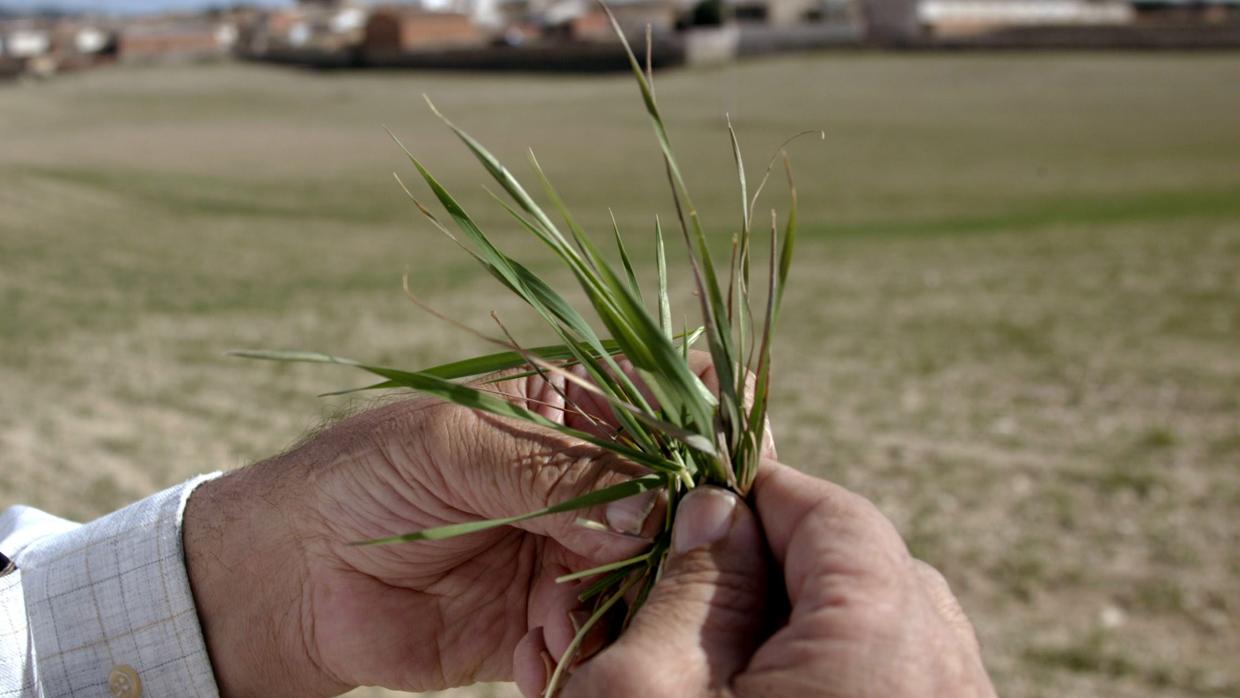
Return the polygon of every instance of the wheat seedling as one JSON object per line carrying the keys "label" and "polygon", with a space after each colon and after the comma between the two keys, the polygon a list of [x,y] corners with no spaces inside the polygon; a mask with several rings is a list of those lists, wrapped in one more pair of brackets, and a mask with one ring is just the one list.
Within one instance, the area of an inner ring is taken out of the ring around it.
{"label": "wheat seedling", "polygon": [[[618,604],[627,603],[626,624],[657,580],[668,550],[678,500],[690,489],[706,484],[725,487],[745,496],[755,478],[766,433],[771,371],[771,344],[792,259],[797,231],[797,200],[790,167],[781,145],[754,191],[749,191],[738,140],[729,120],[728,128],[740,189],[740,221],[723,279],[717,266],[672,148],[652,87],[649,53],[644,71],[613,14],[604,6],[631,66],[659,146],[700,306],[701,325],[696,331],[674,332],[663,227],[656,218],[654,229],[657,282],[653,310],[649,309],[618,226],[612,227],[620,261],[619,270],[578,224],[532,154],[529,161],[548,201],[564,223],[558,225],[509,170],[475,139],[431,108],[472,153],[511,200],[496,199],[523,229],[547,246],[569,270],[610,338],[602,338],[578,310],[548,283],[494,245],[469,214],[416,157],[406,149],[409,160],[448,215],[455,233],[400,183],[430,224],[459,244],[491,275],[534,310],[559,339],[556,345],[523,349],[505,331],[505,351],[415,371],[388,368],[325,354],[305,352],[241,351],[236,355],[269,360],[343,364],[379,376],[383,381],[356,390],[413,389],[466,407],[552,429],[618,455],[649,470],[646,475],[519,516],[449,525],[356,544],[381,545],[458,536],[551,514],[569,512],[655,490],[665,492],[668,513],[650,548],[636,557],[566,575],[559,581],[592,580],[579,597],[592,608],[549,680],[546,695],[554,696],[586,635]],[[611,406],[617,430],[606,437],[570,427],[477,386],[458,381],[500,371],[516,371],[505,378],[554,375],[577,384]],[[780,235],[775,212],[771,212],[768,270],[763,311],[757,321],[751,307],[751,270],[754,209],[780,154],[789,180],[790,206]],[[705,342],[718,379],[717,391],[708,389],[689,365],[689,346],[701,337]],[[619,357],[626,359],[634,376],[621,369]],[[639,383],[655,398],[647,401]]]}

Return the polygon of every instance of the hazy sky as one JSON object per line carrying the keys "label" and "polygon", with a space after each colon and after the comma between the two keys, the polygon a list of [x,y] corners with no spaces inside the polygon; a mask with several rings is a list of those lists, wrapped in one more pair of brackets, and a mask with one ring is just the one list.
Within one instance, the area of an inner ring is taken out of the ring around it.
{"label": "hazy sky", "polygon": [[[134,13],[200,9],[205,7],[241,4],[240,0],[0,0],[0,8],[12,10],[28,10],[38,8],[53,8],[74,11],[88,11],[94,13]],[[274,6],[291,4],[291,0],[249,0],[243,4]]]}

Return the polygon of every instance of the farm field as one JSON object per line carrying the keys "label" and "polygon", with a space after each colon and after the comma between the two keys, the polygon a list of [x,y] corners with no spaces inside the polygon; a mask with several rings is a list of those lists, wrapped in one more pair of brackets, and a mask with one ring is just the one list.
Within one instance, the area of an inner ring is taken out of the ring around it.
{"label": "farm field", "polygon": [[[791,150],[802,202],[802,236],[778,345],[773,419],[782,460],[862,492],[892,518],[916,554],[943,570],[976,624],[1000,694],[1008,698],[1240,696],[1240,133],[1240,54],[1040,54],[894,55],[840,52],[657,75],[655,84],[696,201],[722,250],[739,214],[723,113],[737,125],[752,178],[784,137],[809,128],[826,129],[827,141],[801,140]],[[328,367],[251,364],[222,354],[239,347],[306,348],[415,369],[487,347],[411,306],[401,291],[401,274],[430,305],[486,329],[492,309],[529,345],[544,339],[530,318],[454,246],[422,222],[390,175],[415,175],[382,129],[388,125],[523,261],[551,270],[550,259],[513,229],[480,186],[484,174],[427,110],[422,93],[524,175],[529,145],[588,228],[606,236],[611,206],[636,255],[650,255],[653,214],[673,215],[654,141],[629,78],[405,73],[310,73],[243,64],[113,69],[0,89],[0,507],[25,502],[77,520],[88,520],[198,472],[237,467],[285,448],[325,420],[365,405],[359,399],[314,397],[365,379]],[[452,692],[458,696],[511,695],[506,686]],[[765,201],[783,210],[786,188],[776,180]],[[681,308],[692,309],[682,273]]]}

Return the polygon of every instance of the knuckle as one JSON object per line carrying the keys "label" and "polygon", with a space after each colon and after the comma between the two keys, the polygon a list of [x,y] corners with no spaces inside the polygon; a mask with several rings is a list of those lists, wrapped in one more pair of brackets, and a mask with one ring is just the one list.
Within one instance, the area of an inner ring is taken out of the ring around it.
{"label": "knuckle", "polygon": [[910,558],[917,574],[929,588],[937,594],[944,592],[950,593],[950,586],[947,580],[941,572],[936,568],[923,560],[916,558]]}
{"label": "knuckle", "polygon": [[815,506],[815,514],[833,520],[843,528],[851,528],[877,552],[882,552],[882,557],[902,568],[911,557],[903,540],[894,525],[872,501],[858,494],[844,490],[829,499],[825,499]]}
{"label": "knuckle", "polygon": [[765,593],[765,576],[749,570],[721,569],[714,564],[707,551],[694,551],[681,560],[674,574],[667,575],[661,582],[661,593],[651,598],[650,603],[662,611],[678,616],[705,617],[705,624],[718,628],[745,626],[752,623],[755,614],[759,612]]}

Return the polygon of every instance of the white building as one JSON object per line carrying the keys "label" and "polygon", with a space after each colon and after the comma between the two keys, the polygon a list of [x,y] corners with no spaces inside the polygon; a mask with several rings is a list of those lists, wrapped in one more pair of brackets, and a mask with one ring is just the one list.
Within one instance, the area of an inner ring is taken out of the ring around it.
{"label": "white building", "polygon": [[1002,27],[1029,26],[1101,25],[1127,24],[1134,19],[1133,5],[1121,0],[921,0],[918,11],[919,20],[938,34],[964,34]]}

